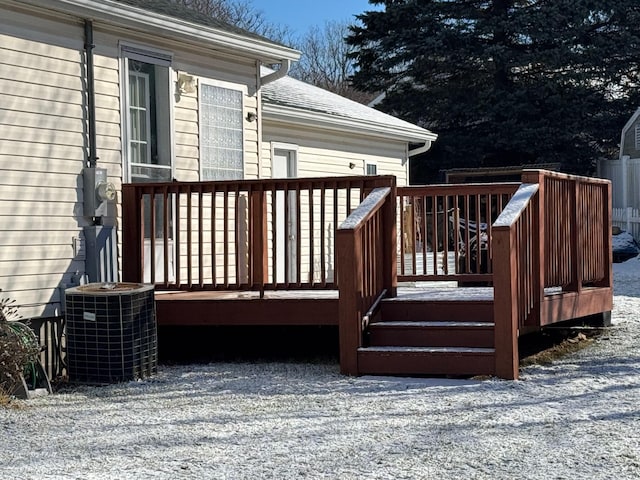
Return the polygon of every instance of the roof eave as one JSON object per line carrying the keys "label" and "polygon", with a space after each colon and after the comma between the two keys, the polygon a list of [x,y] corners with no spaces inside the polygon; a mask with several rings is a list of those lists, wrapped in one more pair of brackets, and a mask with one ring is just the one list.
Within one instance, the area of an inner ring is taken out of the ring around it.
{"label": "roof eave", "polygon": [[344,132],[347,128],[350,132],[413,143],[432,142],[437,139],[437,134],[418,127],[414,129],[400,127],[381,123],[355,119],[297,108],[267,103],[266,100],[263,104],[263,114],[271,120],[314,127],[321,127],[325,129]]}
{"label": "roof eave", "polygon": [[300,57],[300,52],[294,49],[263,40],[216,28],[197,24],[176,18],[108,0],[24,0],[24,3],[46,8],[78,17],[101,21],[144,31],[150,31],[174,39],[178,39],[207,44],[213,47],[238,52],[268,62],[277,62],[284,60],[297,61]]}

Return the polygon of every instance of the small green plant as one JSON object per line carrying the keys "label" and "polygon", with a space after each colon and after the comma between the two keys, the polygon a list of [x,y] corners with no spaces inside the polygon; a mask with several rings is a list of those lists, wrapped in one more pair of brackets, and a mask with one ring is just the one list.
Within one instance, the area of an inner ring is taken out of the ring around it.
{"label": "small green plant", "polygon": [[0,299],[0,404],[7,402],[11,395],[22,380],[21,377],[26,367],[31,363],[36,361],[39,353],[39,348],[32,331],[23,323],[19,321],[20,317],[14,300],[6,297]]}

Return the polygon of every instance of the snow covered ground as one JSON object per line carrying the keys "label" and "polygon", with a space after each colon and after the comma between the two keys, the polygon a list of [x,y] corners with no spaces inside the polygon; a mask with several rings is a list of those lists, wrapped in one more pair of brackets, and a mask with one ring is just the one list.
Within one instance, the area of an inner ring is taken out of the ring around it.
{"label": "snow covered ground", "polygon": [[98,388],[84,387],[69,392],[31,400],[19,409],[0,409],[0,479],[427,479],[639,479],[640,475],[640,262],[637,258],[615,265],[615,305],[612,330],[585,349],[547,366],[525,367],[519,381],[489,381],[381,378],[349,378],[339,375],[337,364],[264,363],[260,364],[222,363],[161,368],[156,379]]}

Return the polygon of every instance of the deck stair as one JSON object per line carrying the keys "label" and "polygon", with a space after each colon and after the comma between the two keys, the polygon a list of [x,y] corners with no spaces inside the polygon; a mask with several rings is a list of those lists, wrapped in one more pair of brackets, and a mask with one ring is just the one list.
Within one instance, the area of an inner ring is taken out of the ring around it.
{"label": "deck stair", "polygon": [[378,315],[373,319],[365,333],[364,346],[358,350],[358,369],[361,374],[412,375],[451,375],[455,376],[490,375],[495,373],[493,306],[493,300],[403,300],[399,298],[382,300]]}

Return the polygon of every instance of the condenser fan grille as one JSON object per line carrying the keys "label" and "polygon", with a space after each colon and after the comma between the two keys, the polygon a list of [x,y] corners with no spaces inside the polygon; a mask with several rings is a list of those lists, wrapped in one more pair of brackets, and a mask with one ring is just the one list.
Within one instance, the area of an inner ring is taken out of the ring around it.
{"label": "condenser fan grille", "polygon": [[157,370],[157,332],[155,314],[154,287],[137,284],[89,284],[91,285],[67,289],[65,296],[66,318],[67,362],[69,381],[81,383],[112,383],[139,379],[153,375]]}

